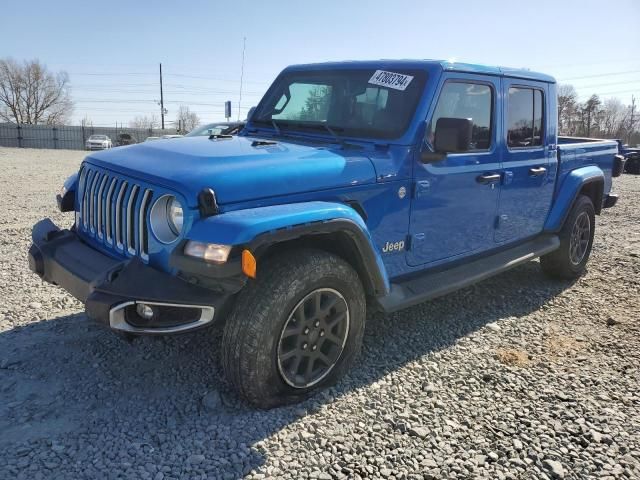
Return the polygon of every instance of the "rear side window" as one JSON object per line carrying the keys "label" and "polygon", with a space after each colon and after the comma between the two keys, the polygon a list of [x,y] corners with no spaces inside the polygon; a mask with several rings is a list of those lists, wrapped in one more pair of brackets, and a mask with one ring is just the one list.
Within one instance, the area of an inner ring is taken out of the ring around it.
{"label": "rear side window", "polygon": [[509,88],[508,109],[508,122],[507,143],[510,148],[528,148],[541,146],[543,142],[543,94],[541,90],[528,88],[516,87]]}
{"label": "rear side window", "polygon": [[441,93],[432,119],[430,123],[428,135],[429,141],[433,143],[437,121],[441,118],[458,118],[471,119],[473,123],[472,137],[470,150],[486,150],[491,146],[492,130],[493,90],[489,85],[463,82],[449,82],[444,85]]}

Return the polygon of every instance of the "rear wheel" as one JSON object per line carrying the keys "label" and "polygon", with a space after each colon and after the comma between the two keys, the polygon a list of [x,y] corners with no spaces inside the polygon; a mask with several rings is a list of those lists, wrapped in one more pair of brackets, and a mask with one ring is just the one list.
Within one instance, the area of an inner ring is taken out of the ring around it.
{"label": "rear wheel", "polygon": [[634,174],[640,174],[640,156],[633,156],[635,157],[628,158],[625,165],[625,170],[627,173]]}
{"label": "rear wheel", "polygon": [[302,400],[311,394],[336,382],[351,366],[361,347],[365,320],[365,296],[360,280],[352,267],[338,256],[317,250],[303,249],[269,258],[260,269],[256,281],[251,281],[241,293],[225,326],[222,350],[222,361],[226,377],[242,397],[256,406],[267,408]]}
{"label": "rear wheel", "polygon": [[551,277],[569,279],[578,278],[584,271],[592,249],[595,227],[595,210],[591,199],[584,195],[580,195],[571,210],[559,234],[560,242],[560,247],[549,254],[542,256],[540,260],[543,271]]}

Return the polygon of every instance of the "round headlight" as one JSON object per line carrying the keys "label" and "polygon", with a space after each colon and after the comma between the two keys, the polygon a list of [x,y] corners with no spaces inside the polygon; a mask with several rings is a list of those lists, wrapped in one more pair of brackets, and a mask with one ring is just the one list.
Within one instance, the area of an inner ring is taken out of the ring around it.
{"label": "round headlight", "polygon": [[173,196],[167,203],[167,215],[169,226],[175,235],[179,235],[182,229],[183,223],[183,210],[178,200]]}
{"label": "round headlight", "polygon": [[158,240],[164,243],[170,243],[176,240],[179,236],[183,227],[183,209],[179,201],[172,195],[163,195],[155,201],[151,209],[150,216],[150,224],[152,232]]}

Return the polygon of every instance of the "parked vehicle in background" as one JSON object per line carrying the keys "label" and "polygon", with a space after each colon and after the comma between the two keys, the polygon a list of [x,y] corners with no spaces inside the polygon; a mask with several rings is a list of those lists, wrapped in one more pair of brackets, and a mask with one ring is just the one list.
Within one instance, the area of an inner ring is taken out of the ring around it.
{"label": "parked vehicle in background", "polygon": [[557,84],[552,77],[531,71],[434,61],[384,61],[291,66],[279,74],[237,137],[205,136],[178,142],[163,142],[88,155],[77,174],[66,180],[58,200],[61,211],[75,211],[75,228],[62,231],[47,218],[34,225],[29,256],[30,268],[47,281],[65,288],[85,304],[87,315],[124,334],[177,334],[218,322],[224,324],[221,358],[225,376],[243,398],[263,408],[298,401],[336,382],[352,365],[362,344],[367,309],[392,312],[448,293],[539,257],[543,272],[553,278],[573,279],[584,273],[593,244],[596,215],[616,204],[617,196],[612,192],[613,178],[622,173],[623,160],[614,141],[557,137]]}
{"label": "parked vehicle in background", "polygon": [[85,148],[88,150],[100,150],[112,148],[112,142],[110,138],[106,135],[92,135],[85,141]]}
{"label": "parked vehicle in background", "polygon": [[150,136],[145,139],[145,142],[157,140],[161,139],[159,138],[161,137],[154,136]]}
{"label": "parked vehicle in background", "polygon": [[126,133],[122,133],[118,135],[117,145],[119,146],[123,146],[130,145],[137,143],[133,136],[130,134]]}
{"label": "parked vehicle in background", "polygon": [[168,135],[163,135],[159,138],[164,139],[169,139],[180,138],[184,137],[184,135],[176,134],[166,134]]}
{"label": "parked vehicle in background", "polygon": [[625,157],[625,172],[632,174],[640,174],[640,147],[631,147],[628,145],[622,143],[622,141],[618,140],[620,153]]}
{"label": "parked vehicle in background", "polygon": [[237,135],[241,131],[245,124],[245,122],[217,122],[198,127],[185,135],[186,137],[220,135]]}

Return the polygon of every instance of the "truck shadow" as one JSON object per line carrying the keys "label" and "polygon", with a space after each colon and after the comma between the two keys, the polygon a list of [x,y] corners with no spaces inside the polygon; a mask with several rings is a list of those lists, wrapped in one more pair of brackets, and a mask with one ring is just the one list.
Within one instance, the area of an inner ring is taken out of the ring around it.
{"label": "truck shadow", "polygon": [[[74,465],[81,460],[85,474],[91,476],[92,465],[107,465],[114,472],[131,473],[151,464],[164,469],[165,478],[205,473],[216,478],[240,478],[264,465],[269,453],[260,443],[275,435],[299,435],[280,432],[289,424],[321,410],[324,405],[367,386],[408,363],[452,346],[462,338],[492,322],[509,317],[520,317],[538,309],[570,286],[570,282],[551,282],[543,276],[537,263],[533,262],[477,285],[428,303],[388,316],[369,318],[362,355],[354,370],[336,386],[298,405],[261,412],[243,404],[229,391],[223,380],[218,354],[221,338],[220,329],[169,338],[140,338],[128,343],[78,314],[35,323],[0,334],[0,459],[4,452],[50,450],[57,444],[56,454],[62,464]],[[101,447],[100,443],[112,446],[113,452]],[[39,461],[36,454],[31,463]]]}

